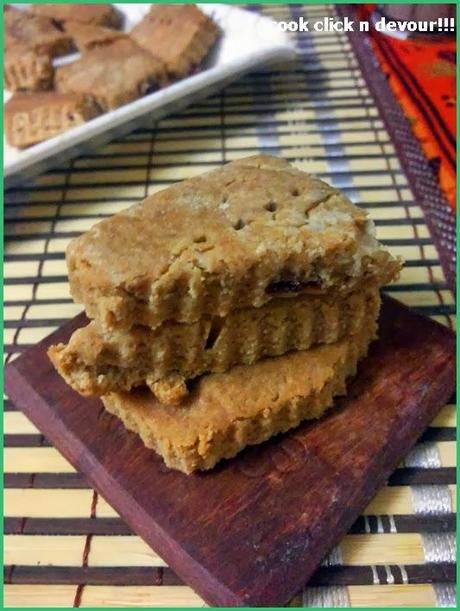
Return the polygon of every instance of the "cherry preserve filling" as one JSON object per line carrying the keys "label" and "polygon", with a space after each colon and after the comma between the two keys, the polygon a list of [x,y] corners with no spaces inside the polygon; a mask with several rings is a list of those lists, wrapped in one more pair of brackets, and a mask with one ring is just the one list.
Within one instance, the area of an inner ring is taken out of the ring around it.
{"label": "cherry preserve filling", "polygon": [[308,290],[320,290],[321,286],[319,282],[311,281],[306,282],[293,279],[286,279],[284,280],[280,280],[269,284],[266,288],[266,293],[272,295],[284,293],[299,293]]}

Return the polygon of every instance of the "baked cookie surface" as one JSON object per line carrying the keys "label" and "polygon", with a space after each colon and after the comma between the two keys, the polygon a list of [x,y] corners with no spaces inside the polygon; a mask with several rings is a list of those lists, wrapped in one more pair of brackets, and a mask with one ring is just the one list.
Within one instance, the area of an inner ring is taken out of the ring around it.
{"label": "baked cookie surface", "polygon": [[30,12],[9,7],[4,12],[4,47],[5,51],[19,44],[39,54],[43,54],[55,57],[68,54],[74,50],[74,45],[71,37],[56,26],[51,19],[30,13]]}
{"label": "baked cookie surface", "polygon": [[127,37],[94,48],[82,55],[81,59],[56,70],[56,86],[59,91],[69,94],[77,94],[92,95],[103,111],[112,110],[130,102],[161,86],[164,82],[165,74],[163,64]]}
{"label": "baked cookie surface", "polygon": [[370,321],[358,333],[347,337],[338,342],[261,361],[251,366],[238,366],[225,373],[207,375],[200,380],[184,407],[162,406],[148,390],[138,390],[120,394],[114,393],[102,397],[105,408],[122,420],[126,428],[139,434],[144,444],[161,455],[168,467],[188,473],[212,468],[220,459],[233,457],[246,446],[260,443],[279,433],[284,432],[298,425],[304,420],[319,418],[332,404],[335,396],[345,394],[347,378],[355,374],[358,362],[367,352],[369,342],[375,337],[376,325]]}
{"label": "baked cookie surface", "polygon": [[35,144],[64,132],[69,129],[83,123],[99,114],[99,109],[91,98],[50,92],[16,93],[4,106],[4,123],[6,140],[11,146],[22,148]]}
{"label": "baked cookie surface", "polygon": [[17,43],[6,48],[4,55],[4,75],[5,87],[9,92],[24,91],[41,91],[51,89],[53,84],[54,70],[51,56],[47,53],[37,53],[21,43]]}
{"label": "baked cookie surface", "polygon": [[137,43],[165,63],[168,73],[173,77],[183,77],[191,73],[193,69],[199,65],[215,41],[218,35],[218,27],[212,20],[195,5],[162,5],[152,7],[149,12],[139,24],[133,28],[130,34]]}
{"label": "baked cookie surface", "polygon": [[205,315],[225,316],[233,310],[260,306],[274,298],[298,296],[304,294],[348,294],[367,282],[380,286],[395,278],[401,266],[376,240],[373,224],[365,212],[354,205],[341,193],[320,180],[296,169],[283,160],[266,156],[255,156],[230,163],[219,169],[185,181],[148,197],[143,202],[98,223],[68,245],[67,258],[71,291],[74,301],[84,304],[90,318],[97,318],[106,330],[140,324],[154,328],[166,320],[191,323]]}
{"label": "baked cookie surface", "polygon": [[64,23],[65,30],[73,39],[80,52],[88,51],[96,47],[105,45],[120,39],[127,39],[128,35],[120,31],[109,28],[96,25],[83,23],[78,21],[69,20]]}
{"label": "baked cookie surface", "polygon": [[130,330],[105,334],[100,331],[94,321],[85,327],[75,331],[67,345],[61,344],[51,347],[48,353],[57,370],[72,387],[83,395],[99,395],[130,390],[134,386],[147,385],[162,403],[181,403],[187,394],[187,381],[208,372],[222,372],[241,364],[249,365],[263,358],[277,356],[293,350],[306,350],[315,344],[336,342],[346,335],[356,333],[366,321],[377,320],[381,298],[377,287],[337,299],[307,296],[290,299],[274,300],[259,308],[236,310],[224,318],[205,316],[195,323],[185,324],[170,322],[153,329],[137,326]]}
{"label": "baked cookie surface", "polygon": [[122,16],[112,4],[108,3],[104,4],[38,4],[30,6],[32,11],[35,15],[47,17],[52,19],[59,23],[62,23],[68,20],[78,21],[85,24],[91,24],[114,28],[120,28],[122,21]]}

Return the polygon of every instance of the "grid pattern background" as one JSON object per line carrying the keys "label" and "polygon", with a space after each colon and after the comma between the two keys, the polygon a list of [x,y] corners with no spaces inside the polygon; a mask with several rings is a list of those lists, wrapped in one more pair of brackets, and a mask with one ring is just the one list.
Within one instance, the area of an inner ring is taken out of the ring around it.
{"label": "grid pattern background", "polygon": [[[41,177],[31,186],[8,191],[5,208],[5,330],[6,360],[12,359],[80,311],[69,296],[64,255],[67,242],[101,218],[108,216],[179,180],[216,168],[228,161],[260,151],[280,155],[340,188],[376,221],[378,238],[407,263],[398,282],[387,291],[408,305],[453,329],[454,304],[422,211],[412,193],[394,147],[360,71],[356,57],[345,34],[312,34],[298,41],[301,59],[287,69],[253,73],[186,111],[137,132]],[[86,483],[8,399],[5,408],[5,597],[6,606],[204,606],[203,601],[185,586],[152,550],[130,531],[108,504]],[[421,439],[340,544],[331,552],[306,588],[290,603],[294,606],[455,606],[455,406],[446,405]],[[311,19],[335,15],[333,6],[256,7],[282,21],[302,15]]]}

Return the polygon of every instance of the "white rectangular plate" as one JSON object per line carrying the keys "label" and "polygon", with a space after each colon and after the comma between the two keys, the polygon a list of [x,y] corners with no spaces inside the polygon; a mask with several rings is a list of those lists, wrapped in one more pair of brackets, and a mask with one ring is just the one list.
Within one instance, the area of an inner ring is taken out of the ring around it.
{"label": "white rectangular plate", "polygon": [[[4,168],[5,186],[10,187],[79,155],[90,151],[122,135],[183,108],[195,101],[208,96],[258,65],[273,62],[289,61],[295,58],[295,50],[287,35],[279,29],[273,21],[256,13],[231,6],[219,4],[204,4],[199,7],[213,17],[220,26],[222,31],[219,41],[209,56],[200,72],[115,110],[102,115],[53,138],[24,150],[18,150],[4,144]],[[125,29],[129,31],[148,11],[152,4],[114,4],[125,16]],[[28,7],[23,4],[17,8]]]}

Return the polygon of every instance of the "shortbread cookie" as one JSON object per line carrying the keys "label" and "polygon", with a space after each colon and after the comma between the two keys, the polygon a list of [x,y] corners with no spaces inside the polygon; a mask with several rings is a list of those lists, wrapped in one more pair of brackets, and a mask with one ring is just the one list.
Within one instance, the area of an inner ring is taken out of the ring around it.
{"label": "shortbread cookie", "polygon": [[22,44],[16,45],[11,45],[5,50],[4,59],[4,75],[5,87],[9,92],[24,91],[39,91],[51,89],[53,82],[54,71],[51,57],[45,53],[38,54]]}
{"label": "shortbread cookie", "polygon": [[104,4],[50,4],[32,5],[31,9],[34,14],[50,18],[57,22],[62,24],[69,20],[77,21],[84,24],[98,25],[113,28],[120,28],[122,23],[122,15],[111,3]]}
{"label": "shortbread cookie", "polygon": [[116,40],[128,38],[128,35],[120,31],[110,28],[86,24],[76,21],[66,21],[64,25],[65,30],[73,39],[80,52],[84,52],[103,45],[109,44]]}
{"label": "shortbread cookie", "polygon": [[66,382],[83,395],[98,395],[129,390],[136,386],[147,384],[161,402],[171,404],[179,403],[187,393],[186,381],[208,372],[223,372],[238,364],[251,364],[263,358],[281,355],[292,350],[305,350],[318,343],[333,343],[348,334],[356,333],[366,321],[377,319],[381,299],[377,288],[368,290],[336,300],[330,298],[303,296],[293,300],[277,299],[261,307],[234,311],[224,318],[206,316],[195,323],[188,324],[168,322],[153,330],[145,327],[134,327],[129,331],[106,334],[99,332],[95,322],[75,331],[67,345],[61,344],[51,347],[48,353],[53,363]]}
{"label": "shortbread cookie", "polygon": [[4,111],[5,133],[7,142],[12,146],[22,148],[35,144],[59,134],[69,129],[85,122],[99,114],[99,109],[91,99],[79,96],[60,94],[53,92],[44,92],[40,93],[17,93],[5,104]]}
{"label": "shortbread cookie", "polygon": [[43,54],[55,57],[67,54],[73,51],[75,47],[71,38],[68,34],[58,29],[51,19],[35,15],[29,12],[9,7],[9,9],[4,11],[4,45],[5,51],[16,45],[20,44],[41,55]]}
{"label": "shortbread cookie", "polygon": [[130,34],[133,39],[141,46],[163,61],[166,65],[168,73],[173,77],[183,77],[191,73],[193,69],[199,65],[216,40],[219,31],[217,25],[195,5],[162,5],[152,7],[150,11],[138,25],[134,27]]}
{"label": "shortbread cookie", "polygon": [[256,156],[230,163],[218,170],[190,179],[150,196],[141,203],[100,222],[68,245],[67,260],[72,295],[76,302],[84,304],[90,318],[97,318],[105,330],[141,324],[154,328],[166,320],[191,323],[206,315],[223,317],[237,309],[261,306],[274,298],[287,298],[302,295],[343,295],[354,291],[364,283],[383,285],[396,277],[401,266],[376,240],[374,227],[366,212],[353,205],[342,193],[322,181],[296,169],[281,159],[265,156]]}
{"label": "shortbread cookie", "polygon": [[63,93],[91,95],[105,112],[128,103],[160,87],[165,81],[165,73],[163,64],[127,37],[92,49],[85,53],[80,60],[57,69],[55,81],[57,89]]}
{"label": "shortbread cookie", "polygon": [[144,444],[159,453],[169,467],[188,473],[212,468],[220,459],[233,457],[246,446],[260,443],[275,435],[297,426],[301,421],[320,417],[332,404],[335,396],[345,394],[347,377],[355,374],[358,360],[366,354],[369,343],[375,335],[375,323],[368,322],[358,334],[344,338],[338,342],[261,361],[251,366],[238,366],[225,373],[217,373],[202,377],[187,400],[185,407],[162,406],[148,390],[142,389],[120,394],[114,393],[101,397],[106,409],[121,419],[127,428],[139,434]]}

